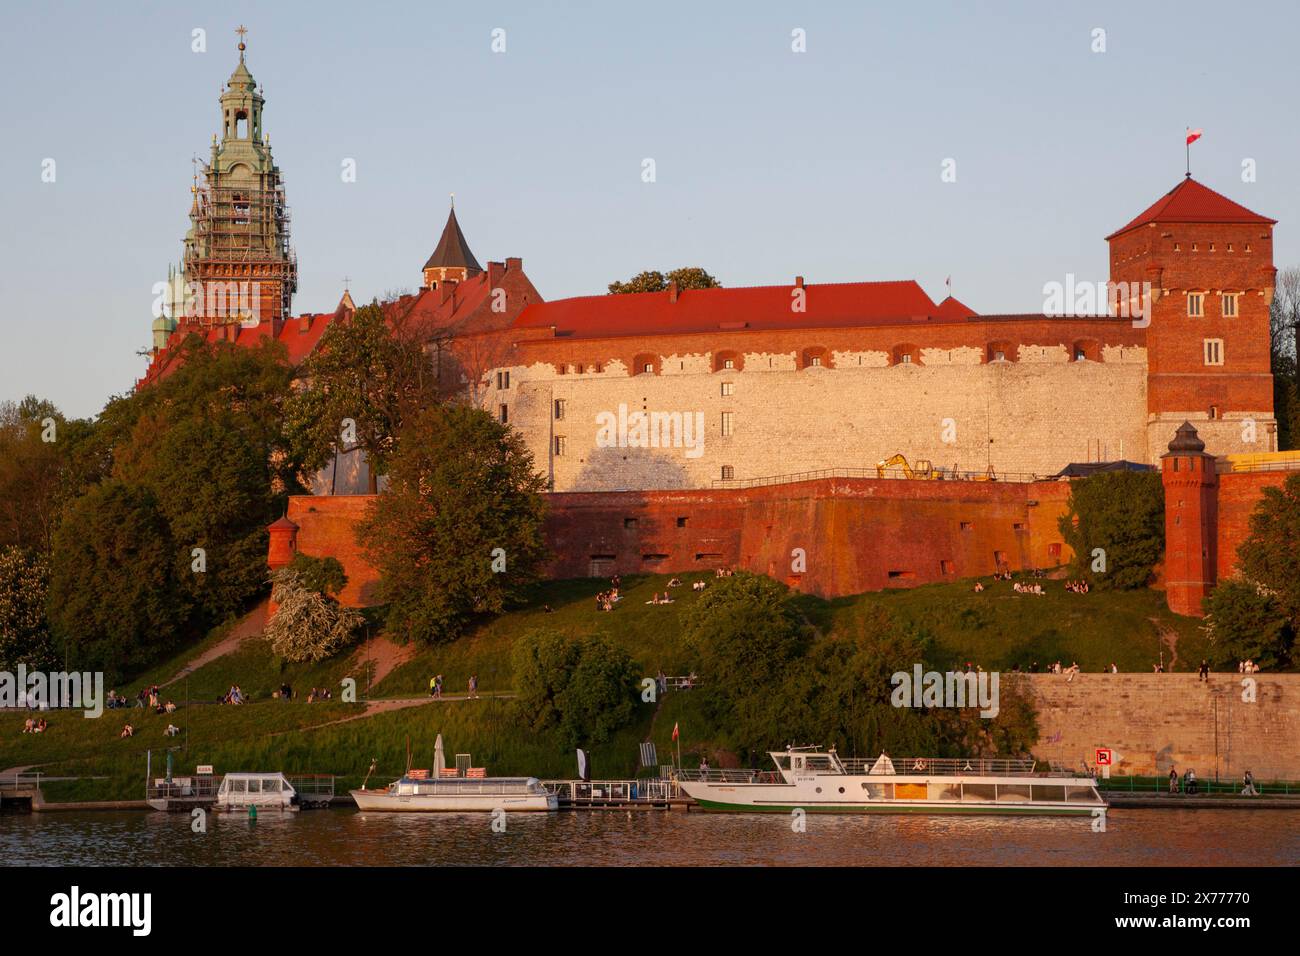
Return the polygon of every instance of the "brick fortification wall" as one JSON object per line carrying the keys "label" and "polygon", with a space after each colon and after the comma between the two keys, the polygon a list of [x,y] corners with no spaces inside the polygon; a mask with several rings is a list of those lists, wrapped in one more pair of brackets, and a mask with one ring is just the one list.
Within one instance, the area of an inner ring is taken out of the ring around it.
{"label": "brick fortification wall", "polygon": [[1200,682],[1195,674],[1078,674],[1068,683],[1064,675],[1024,675],[1016,679],[1026,683],[1037,706],[1040,739],[1034,754],[1077,770],[1085,758],[1092,765],[1095,747],[1111,747],[1116,753],[1115,773],[1166,776],[1172,767],[1180,773],[1191,767],[1200,779],[1213,779],[1216,767],[1221,779],[1238,780],[1247,768],[1259,780],[1300,779],[1300,674],[1251,674],[1256,683],[1256,703],[1243,702],[1242,674],[1215,674],[1208,683]]}
{"label": "brick fortification wall", "polygon": [[1237,569],[1237,550],[1249,534],[1249,517],[1259,503],[1264,487],[1281,487],[1291,472],[1283,471],[1260,471],[1256,472],[1224,473],[1218,476],[1215,540],[1216,544],[1216,567],[1220,579],[1232,576]]}
{"label": "brick fortification wall", "polygon": [[299,527],[296,533],[296,551],[315,557],[334,557],[341,563],[348,578],[348,584],[338,598],[344,605],[367,606],[377,603],[376,590],[379,575],[366,559],[355,539],[355,529],[372,498],[367,495],[341,495],[337,496],[294,496],[289,499],[287,517]]}
{"label": "brick fortification wall", "polygon": [[[677,573],[727,567],[763,573],[800,589],[828,597],[989,574],[1001,566],[1013,569],[1054,566],[1069,557],[1055,525],[1069,491],[1065,482],[1006,483],[873,479],[823,479],[744,490],[551,494],[546,538],[556,556],[550,573],[561,578],[649,572]],[[795,566],[794,549],[802,549],[807,565],[801,573]]]}

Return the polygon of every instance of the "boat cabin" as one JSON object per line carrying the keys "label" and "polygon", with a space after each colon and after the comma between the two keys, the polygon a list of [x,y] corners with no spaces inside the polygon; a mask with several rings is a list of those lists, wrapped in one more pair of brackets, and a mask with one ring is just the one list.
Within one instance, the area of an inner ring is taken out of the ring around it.
{"label": "boat cabin", "polygon": [[233,809],[254,806],[261,808],[286,808],[294,806],[296,793],[293,787],[283,773],[229,773],[225,775],[217,794],[217,807]]}

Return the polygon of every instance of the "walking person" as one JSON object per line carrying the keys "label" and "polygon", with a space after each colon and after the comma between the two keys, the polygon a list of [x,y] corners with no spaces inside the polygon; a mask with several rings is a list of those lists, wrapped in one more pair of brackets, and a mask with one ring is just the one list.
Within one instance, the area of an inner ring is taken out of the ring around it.
{"label": "walking person", "polygon": [[1243,779],[1243,784],[1242,795],[1249,795],[1258,796],[1259,794],[1255,787],[1252,772],[1248,769],[1244,772]]}
{"label": "walking person", "polygon": [[468,682],[468,697],[475,700],[478,696],[477,691],[478,683],[476,675],[471,675]]}
{"label": "walking person", "polygon": [[1168,792],[1171,794],[1177,794],[1179,791],[1179,778],[1175,768],[1171,768],[1168,780]]}
{"label": "walking person", "polygon": [[1208,683],[1209,665],[1207,660],[1203,659],[1199,668],[1199,681],[1206,682]]}
{"label": "walking person", "polygon": [[436,690],[437,676],[431,676],[429,682],[429,692],[428,696],[434,699],[437,695]]}
{"label": "walking person", "polygon": [[441,699],[443,692],[443,675],[437,674],[434,680],[434,695],[435,699]]}

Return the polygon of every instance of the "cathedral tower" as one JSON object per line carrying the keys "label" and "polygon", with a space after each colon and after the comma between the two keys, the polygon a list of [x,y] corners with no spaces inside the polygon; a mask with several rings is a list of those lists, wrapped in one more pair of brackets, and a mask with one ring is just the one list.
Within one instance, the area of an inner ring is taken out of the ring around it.
{"label": "cathedral tower", "polygon": [[436,248],[422,269],[424,288],[437,288],[440,283],[445,281],[460,282],[484,272],[469,247],[456,218],[453,199],[449,216]]}
{"label": "cathedral tower", "polygon": [[268,335],[276,335],[290,311],[297,278],[296,259],[290,243],[290,219],[282,175],[274,162],[267,134],[263,131],[263,97],[245,63],[244,29],[240,26],[239,61],[220,98],[222,119],[220,142],[214,134],[209,160],[192,186],[191,226],[184,240],[183,271],[187,293],[181,324],[261,326]]}

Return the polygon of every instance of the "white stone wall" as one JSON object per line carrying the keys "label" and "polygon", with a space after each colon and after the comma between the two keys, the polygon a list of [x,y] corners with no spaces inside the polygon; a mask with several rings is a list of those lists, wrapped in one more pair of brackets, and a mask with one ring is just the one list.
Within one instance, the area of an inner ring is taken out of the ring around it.
{"label": "white stone wall", "polygon": [[[608,362],[598,374],[556,374],[551,364],[512,367],[510,389],[489,388],[483,404],[495,412],[506,403],[510,424],[522,431],[542,473],[552,478],[555,491],[637,490],[710,487],[728,464],[738,480],[833,468],[868,468],[898,452],[940,467],[982,472],[990,462],[998,473],[1053,474],[1071,461],[1147,457],[1146,354],[1142,348],[1106,349],[1103,362],[1071,362],[1064,347],[1022,346],[1015,362],[984,364],[980,349],[922,350],[922,365],[890,365],[884,352],[835,353],[833,367],[798,369],[797,354],[745,353],[743,370],[713,372],[711,355],[660,356],[660,373],[628,377],[622,362]],[[696,457],[685,448],[597,447],[599,414],[617,416],[622,403],[628,412],[704,414],[704,448]],[[722,412],[733,413],[733,435],[722,435]],[[565,419],[554,421],[554,400],[565,400]],[[566,454],[554,455],[555,436],[566,438]],[[722,395],[723,382],[733,384],[733,395]]]}

